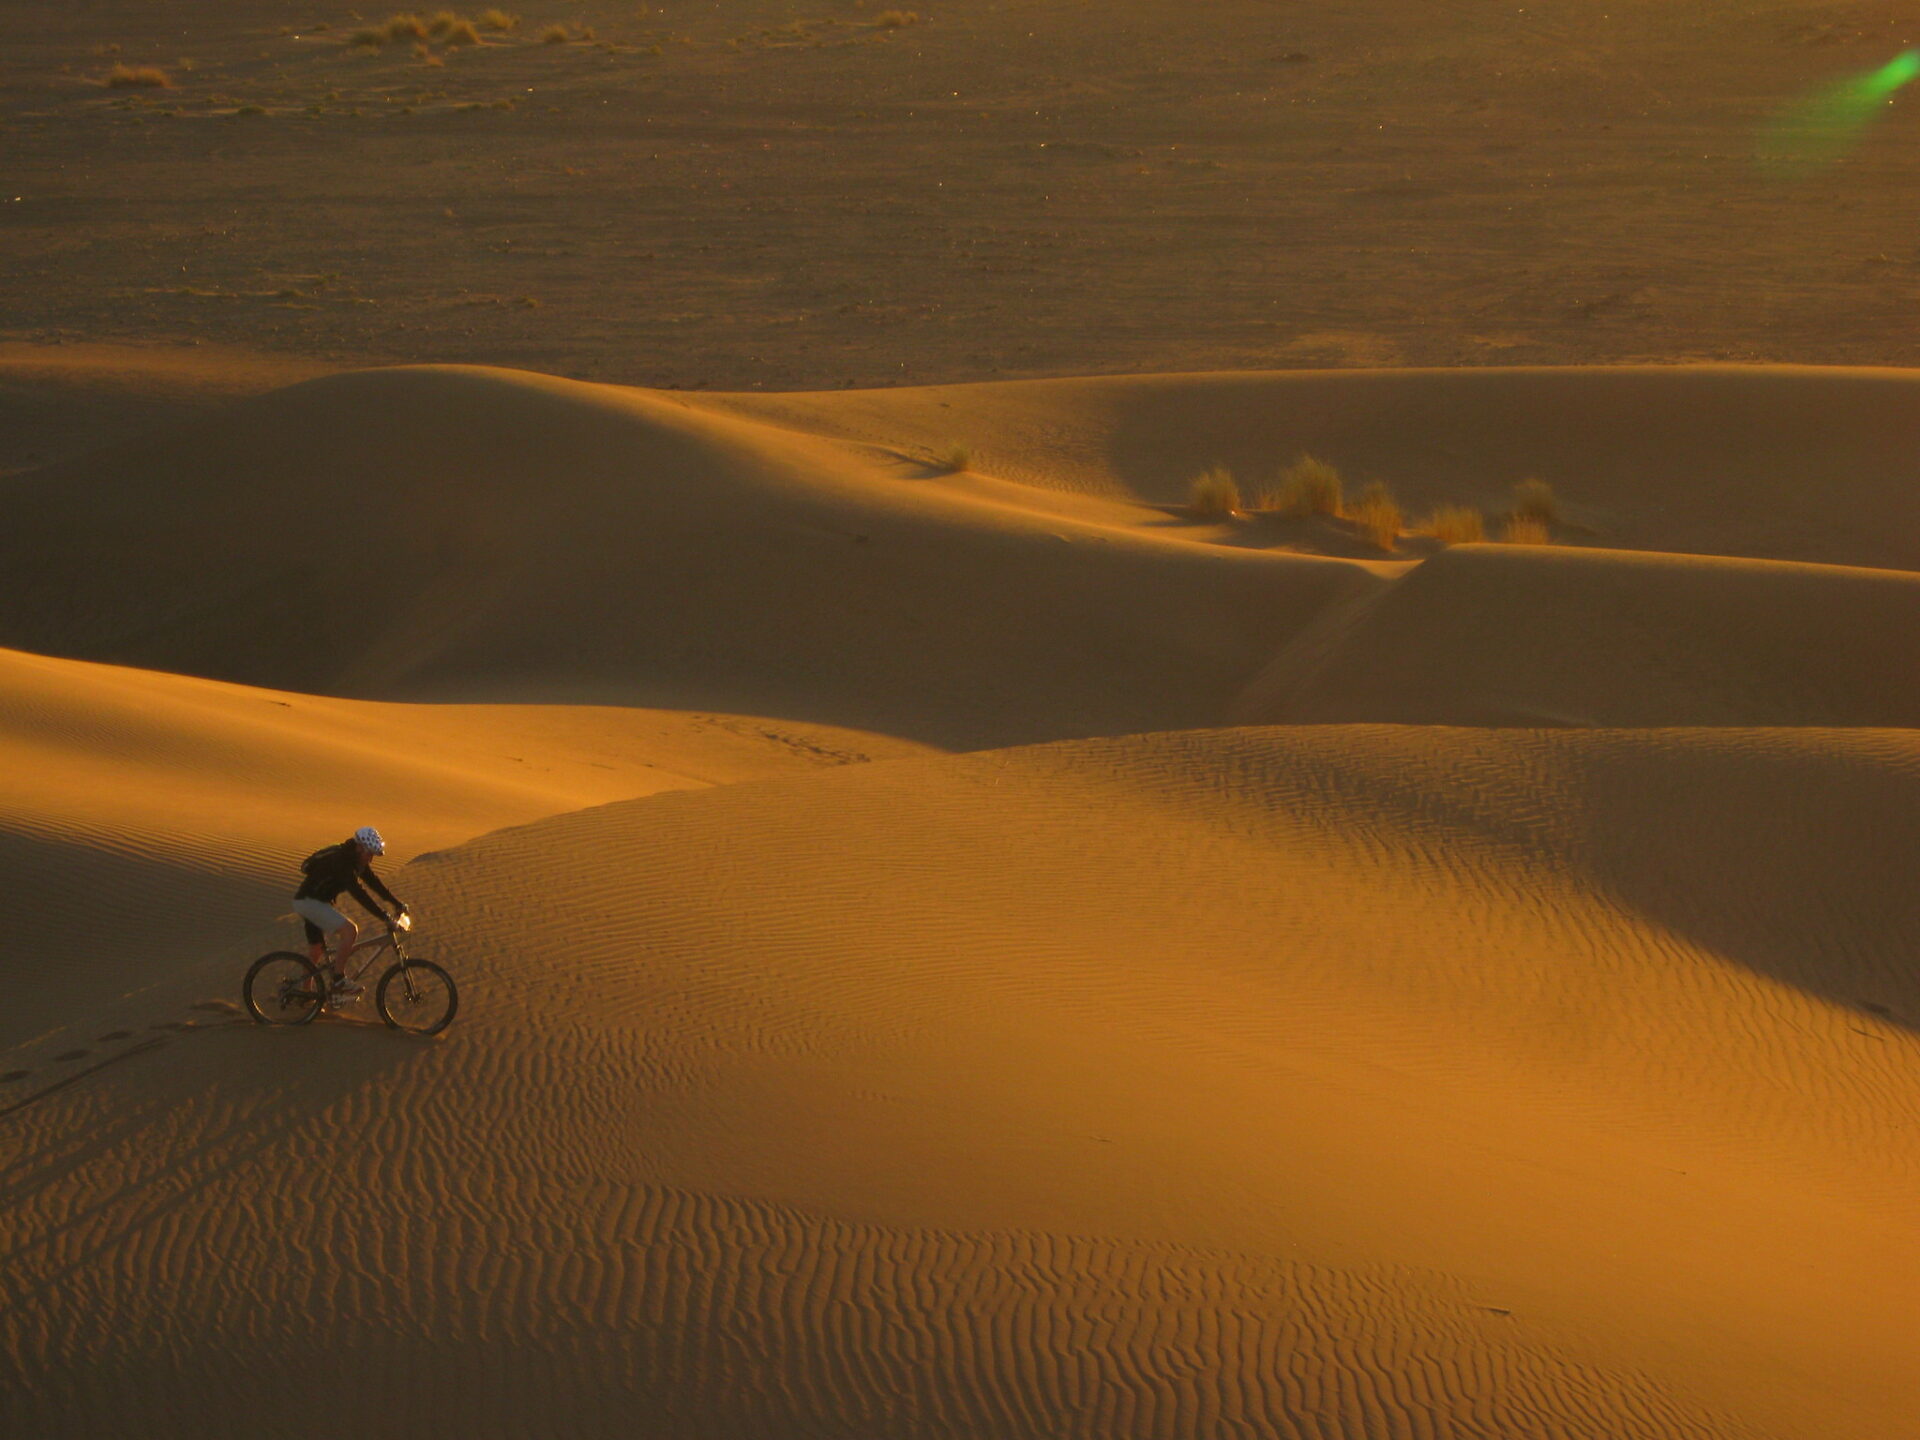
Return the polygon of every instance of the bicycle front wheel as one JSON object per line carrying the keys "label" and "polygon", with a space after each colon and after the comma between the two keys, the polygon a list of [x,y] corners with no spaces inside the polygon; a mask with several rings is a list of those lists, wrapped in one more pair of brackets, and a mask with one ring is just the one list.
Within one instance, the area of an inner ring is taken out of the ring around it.
{"label": "bicycle front wheel", "polygon": [[390,967],[381,978],[376,993],[378,1012],[389,1026],[412,1033],[430,1035],[439,1033],[451,1023],[458,1007],[458,991],[450,975],[439,965],[429,961],[411,960]]}
{"label": "bicycle front wheel", "polygon": [[317,969],[307,957],[291,952],[274,952],[260,957],[247,972],[243,986],[243,994],[247,1009],[258,1023],[280,1025],[301,1025],[311,1022],[319,1012],[324,998],[325,984]]}

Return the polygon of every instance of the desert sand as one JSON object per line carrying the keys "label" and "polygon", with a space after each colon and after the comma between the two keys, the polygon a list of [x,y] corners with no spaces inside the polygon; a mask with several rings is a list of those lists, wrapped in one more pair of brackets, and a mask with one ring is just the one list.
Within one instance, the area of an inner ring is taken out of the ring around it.
{"label": "desert sand", "polygon": [[[379,16],[247,0],[224,6],[15,7],[0,16],[0,251],[11,283],[0,326],[0,1437],[523,1436],[767,1440],[1903,1440],[1920,1414],[1920,906],[1920,376],[1911,334],[1910,127],[1902,101],[1814,170],[1767,169],[1755,139],[1788,99],[1887,62],[1912,17],[1814,6],[1001,3],[588,5],[451,42],[352,44]],[[248,962],[299,940],[288,905],[300,856],[371,822],[392,844],[381,869],[462,989],[458,1020],[431,1039],[389,1031],[365,1001],[295,1029],[255,1025],[239,1004]],[[1409,523],[1381,544],[1354,517],[1261,508],[1302,453],[1392,490]],[[1529,477],[1551,485],[1559,514],[1523,544],[1496,523]],[[1486,540],[1445,544],[1420,518],[1450,505],[1492,517]],[[1229,467],[1248,504],[1196,514],[1191,484]],[[164,67],[167,85],[108,88],[112,64]]]}
{"label": "desert sand", "polygon": [[[9,1184],[6,1427],[20,1434],[335,1432],[753,1435],[1891,1437],[1912,1413],[1920,990],[1907,876],[1920,834],[1920,695],[1902,678],[1920,617],[1920,585],[1881,519],[1903,498],[1913,380],[1886,372],[1705,369],[1176,376],[803,395],[687,397],[472,367],[410,367],[306,378],[13,477],[4,549],[5,841],[17,880],[5,1092]],[[1565,545],[1464,545],[1366,558],[1335,522],[1186,516],[1177,479],[1210,454],[1271,452],[1312,413],[1331,452],[1344,432],[1433,438],[1399,418],[1424,408],[1464,426],[1500,413],[1527,463],[1591,477]],[[399,840],[393,880],[468,997],[453,1030],[423,1043],[350,1013],[288,1032],[242,1020],[234,996],[248,957],[290,939],[284,897],[298,853],[372,815]],[[1824,413],[1849,411],[1859,459],[1775,555],[1732,554],[1757,513],[1803,496]],[[294,544],[324,485],[358,518],[344,585]],[[1612,406],[1673,417],[1604,456],[1557,417]],[[927,458],[938,426],[982,437],[967,472]],[[1719,431],[1724,469],[1684,479]]]}

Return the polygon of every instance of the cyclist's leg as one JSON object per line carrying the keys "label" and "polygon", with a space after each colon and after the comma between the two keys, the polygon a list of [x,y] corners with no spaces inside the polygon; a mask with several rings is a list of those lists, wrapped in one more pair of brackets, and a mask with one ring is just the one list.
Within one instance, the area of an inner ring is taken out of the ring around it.
{"label": "cyclist's leg", "polygon": [[332,905],[313,899],[295,898],[293,908],[303,921],[309,957],[317,967],[325,968],[329,964],[324,942],[326,935],[335,937],[339,965],[343,966],[358,936],[358,927]]}
{"label": "cyclist's leg", "polygon": [[359,934],[358,926],[354,922],[343,917],[342,926],[331,933],[334,943],[334,958],[333,966],[335,973],[343,977]]}

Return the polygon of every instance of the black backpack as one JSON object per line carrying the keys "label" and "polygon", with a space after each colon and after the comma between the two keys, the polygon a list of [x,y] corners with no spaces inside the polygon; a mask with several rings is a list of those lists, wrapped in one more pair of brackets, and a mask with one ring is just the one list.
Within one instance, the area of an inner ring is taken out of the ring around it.
{"label": "black backpack", "polygon": [[300,862],[301,873],[305,876],[311,876],[317,866],[339,848],[331,845],[314,852]]}

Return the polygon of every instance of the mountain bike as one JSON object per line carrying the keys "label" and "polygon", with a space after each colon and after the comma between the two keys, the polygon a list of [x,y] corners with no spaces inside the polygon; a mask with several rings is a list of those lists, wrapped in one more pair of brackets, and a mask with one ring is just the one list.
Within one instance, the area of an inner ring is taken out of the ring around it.
{"label": "mountain bike", "polygon": [[[337,962],[347,984],[354,984],[389,947],[396,959],[381,976],[374,990],[375,1006],[387,1026],[416,1034],[437,1035],[453,1021],[458,1005],[458,991],[448,971],[436,963],[407,955],[403,936],[411,927],[411,916],[403,914],[384,933],[358,943]],[[303,1025],[311,1022],[325,1008],[343,1009],[358,997],[330,983],[306,955],[284,951],[263,955],[249,968],[242,988],[246,1005],[256,1022],[277,1025]]]}

